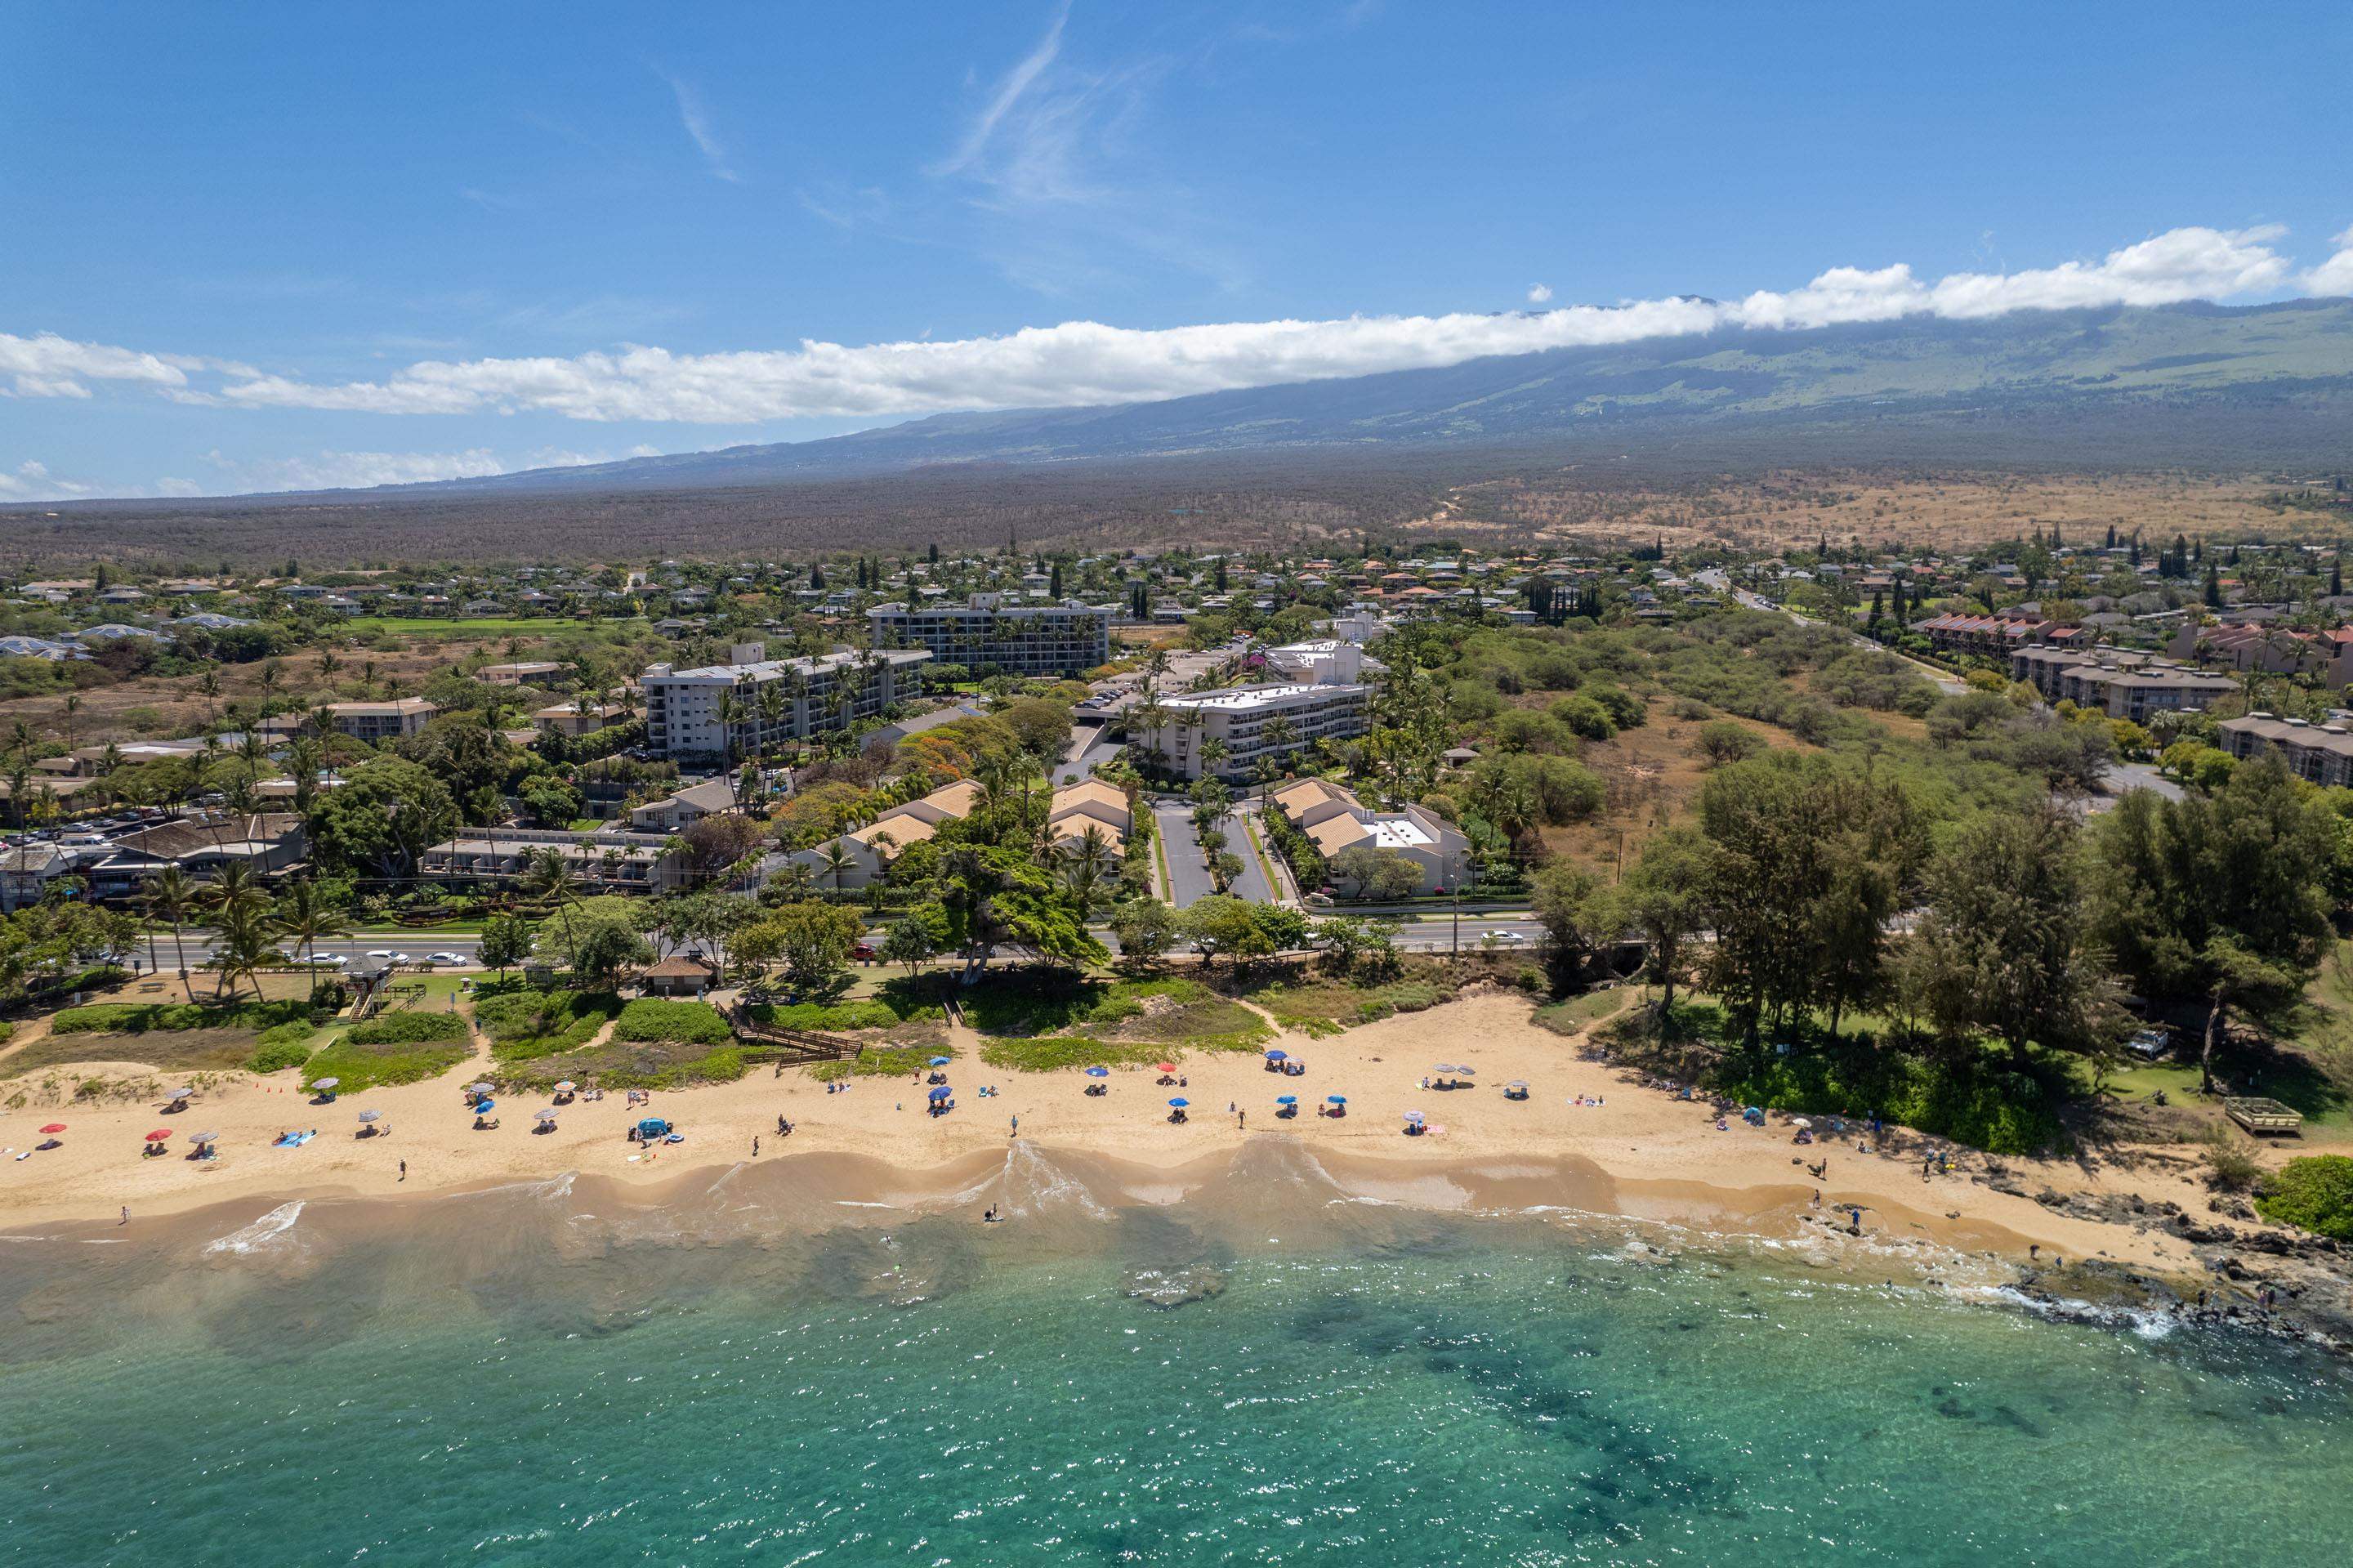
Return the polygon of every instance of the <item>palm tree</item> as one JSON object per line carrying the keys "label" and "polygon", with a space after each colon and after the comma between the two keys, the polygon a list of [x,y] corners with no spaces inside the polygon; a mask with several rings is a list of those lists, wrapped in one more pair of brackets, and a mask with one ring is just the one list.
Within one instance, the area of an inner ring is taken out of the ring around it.
{"label": "palm tree", "polygon": [[1100,826],[1091,823],[1077,838],[1063,844],[1061,874],[1065,885],[1079,902],[1082,916],[1093,907],[1099,887],[1108,875],[1113,856],[1109,837]]}
{"label": "palm tree", "polygon": [[267,758],[266,745],[257,730],[248,729],[241,736],[237,749],[239,759],[246,764],[248,791],[259,788],[259,769]]}
{"label": "palm tree", "polygon": [[279,935],[300,945],[315,969],[316,940],[347,935],[353,927],[343,909],[320,895],[313,882],[305,878],[290,881],[280,902],[275,924]]}
{"label": "palm tree", "polygon": [[221,683],[216,672],[208,670],[202,674],[196,683],[196,691],[206,700],[208,725],[216,720],[218,712],[218,700],[221,691]]}
{"label": "palm tree", "polygon": [[855,860],[846,850],[839,838],[825,843],[818,853],[825,873],[833,876],[837,894],[843,892],[847,873],[855,866]]}
{"label": "palm tree", "polygon": [[782,729],[786,707],[786,694],[780,683],[769,681],[759,685],[755,692],[754,705],[758,720],[755,748],[765,766],[771,755],[773,738]]}
{"label": "palm tree", "polygon": [[240,976],[255,981],[258,999],[261,993],[257,970],[279,957],[270,923],[264,910],[238,905],[227,907],[215,924],[217,934],[210,966],[219,969],[229,996],[235,996],[235,983]]}
{"label": "palm tree", "polygon": [[522,882],[525,892],[554,904],[563,916],[567,951],[573,938],[569,906],[576,900],[579,884],[568,861],[560,849],[552,845],[533,851],[527,859]]}
{"label": "palm tree", "polygon": [[161,919],[170,922],[174,932],[178,972],[192,1004],[195,1001],[190,973],[185,961],[183,922],[198,908],[198,890],[177,865],[164,865],[144,882],[142,902],[151,920]]}
{"label": "palm tree", "polygon": [[1199,758],[1204,777],[1215,776],[1219,770],[1219,765],[1225,761],[1230,754],[1230,747],[1220,738],[1212,737],[1203,742],[1199,748]]}
{"label": "palm tree", "polygon": [[67,750],[70,752],[74,748],[75,736],[75,717],[82,705],[82,698],[77,694],[69,694],[64,699],[62,706],[62,725]]}

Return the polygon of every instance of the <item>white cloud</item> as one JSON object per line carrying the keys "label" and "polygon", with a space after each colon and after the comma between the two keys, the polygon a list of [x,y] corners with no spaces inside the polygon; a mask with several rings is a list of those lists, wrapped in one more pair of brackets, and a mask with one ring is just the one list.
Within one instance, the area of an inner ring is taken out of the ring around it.
{"label": "white cloud", "polygon": [[662,71],[663,79],[672,90],[682,127],[702,154],[715,177],[731,183],[739,182],[740,176],[731,166],[726,150],[713,128],[709,115],[696,91],[682,79]]}
{"label": "white cloud", "polygon": [[1546,284],[1539,282],[1531,286],[1527,291],[1526,298],[1529,302],[1538,304],[1548,302],[1553,297],[1553,290]]}
{"label": "white cloud", "polygon": [[604,463],[624,457],[659,456],[659,449],[640,444],[623,453],[538,449],[510,462],[485,447],[444,453],[322,450],[306,456],[250,460],[231,459],[216,450],[206,458],[221,477],[217,482],[201,485],[186,480],[164,480],[157,489],[164,494],[249,493],[269,492],[352,489],[489,476],[533,469]]}
{"label": "white cloud", "polygon": [[2328,260],[2304,274],[2298,285],[2310,294],[2321,296],[2353,295],[2353,227],[2335,236],[2333,241],[2339,249]]}
{"label": "white cloud", "polygon": [[26,460],[13,471],[0,470],[0,502],[71,500],[98,493],[98,486],[52,475],[43,462]]}
{"label": "white cloud", "polygon": [[8,381],[0,390],[25,397],[90,397],[88,380],[125,381],[169,387],[185,386],[189,370],[206,367],[206,362],[183,356],[153,354],[67,339],[49,332],[27,337],[0,333],[0,376]]}
{"label": "white cloud", "polygon": [[1250,387],[1451,365],[1477,357],[1716,331],[1795,329],[1920,315],[1972,320],[2025,309],[2153,304],[2255,295],[2353,276],[2345,254],[2304,275],[2272,247],[2281,230],[2180,228],[2098,259],[2011,273],[1960,272],[1925,281],[1905,265],[1832,268],[1791,291],[1759,291],[1730,302],[1683,297],[1521,312],[1217,323],[1140,330],[1077,320],[987,338],[852,345],[806,340],[797,348],[685,354],[644,345],[574,355],[416,362],[379,380],[331,383],[47,338],[0,338],[0,345],[34,344],[46,357],[0,362],[27,386],[101,374],[82,365],[116,366],[114,379],[149,381],[167,398],[212,406],[418,414],[545,411],[577,419],[751,424],[818,417],[869,418],[955,410],[1124,403]]}

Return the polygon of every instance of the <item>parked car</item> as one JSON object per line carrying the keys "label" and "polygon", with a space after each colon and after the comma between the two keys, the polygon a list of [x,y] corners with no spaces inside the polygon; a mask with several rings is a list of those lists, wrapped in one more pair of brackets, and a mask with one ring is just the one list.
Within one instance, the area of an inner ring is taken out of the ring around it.
{"label": "parked car", "polygon": [[381,960],[396,965],[406,964],[412,961],[410,955],[404,952],[386,949],[369,950],[365,956],[371,959]]}
{"label": "parked car", "polygon": [[453,951],[440,951],[427,955],[426,960],[428,964],[452,966],[466,966],[475,961],[469,956]]}
{"label": "parked car", "polygon": [[340,969],[349,963],[346,955],[329,953],[315,953],[305,959],[290,954],[289,960],[298,965],[307,965],[312,967]]}
{"label": "parked car", "polygon": [[849,954],[854,959],[861,961],[871,961],[876,958],[877,950],[871,943],[860,942],[853,945]]}
{"label": "parked car", "polygon": [[2162,1028],[2149,1028],[2138,1031],[2125,1043],[2126,1052],[2150,1061],[2156,1061],[2169,1054],[2173,1044],[2170,1032]]}

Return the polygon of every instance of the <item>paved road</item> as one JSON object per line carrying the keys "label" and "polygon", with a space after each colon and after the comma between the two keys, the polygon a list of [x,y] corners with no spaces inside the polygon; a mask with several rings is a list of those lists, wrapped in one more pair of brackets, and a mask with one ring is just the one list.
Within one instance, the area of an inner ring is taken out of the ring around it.
{"label": "paved road", "polygon": [[1255,805],[1238,809],[1236,814],[1228,820],[1227,828],[1230,848],[1242,859],[1243,869],[1231,890],[1251,903],[1272,905],[1284,901],[1284,892],[1279,884],[1271,882],[1259,856],[1253,850],[1241,817],[1248,815],[1254,818],[1257,814]]}
{"label": "paved road", "polygon": [[1181,909],[1214,892],[1214,884],[1203,861],[1201,849],[1191,821],[1189,806],[1178,804],[1155,804],[1154,810],[1155,825],[1161,836],[1171,885],[1166,890],[1170,906]]}
{"label": "paved road", "polygon": [[1111,760],[1122,750],[1124,743],[1108,738],[1113,726],[1109,720],[1099,724],[1074,723],[1072,740],[1055,773],[1054,781],[1057,786],[1079,781],[1087,778],[1095,765]]}

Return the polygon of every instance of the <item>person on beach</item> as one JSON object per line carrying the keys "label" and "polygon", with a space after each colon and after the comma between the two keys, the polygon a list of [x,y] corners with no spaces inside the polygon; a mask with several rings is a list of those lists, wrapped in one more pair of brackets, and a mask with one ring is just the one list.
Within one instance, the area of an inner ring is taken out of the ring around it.
{"label": "person on beach", "polygon": [[121,1206],[119,1225],[127,1226],[129,1216],[128,1204]]}
{"label": "person on beach", "polygon": [[405,1182],[406,1172],[405,1159],[399,1161],[399,1167],[398,1181]]}
{"label": "person on beach", "polygon": [[776,1129],[779,1136],[785,1135],[787,1130],[786,1118],[780,1114],[777,1118]]}
{"label": "person on beach", "polygon": [[1010,1118],[1010,1123],[1008,1138],[1018,1138],[1018,1117],[1016,1113]]}
{"label": "person on beach", "polygon": [[755,1134],[753,1143],[752,1153],[754,1158],[758,1157],[760,1150],[760,1137]]}

